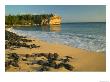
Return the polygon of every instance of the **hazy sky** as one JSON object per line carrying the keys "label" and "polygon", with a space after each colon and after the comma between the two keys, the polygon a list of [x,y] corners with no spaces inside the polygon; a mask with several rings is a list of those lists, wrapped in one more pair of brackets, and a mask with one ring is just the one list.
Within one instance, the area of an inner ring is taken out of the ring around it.
{"label": "hazy sky", "polygon": [[20,14],[44,14],[55,13],[56,15],[60,15],[62,17],[62,21],[65,22],[105,22],[106,20],[106,6],[104,5],[46,5],[48,6],[44,5],[6,5],[5,8],[5,15],[9,15],[9,14],[13,15]]}

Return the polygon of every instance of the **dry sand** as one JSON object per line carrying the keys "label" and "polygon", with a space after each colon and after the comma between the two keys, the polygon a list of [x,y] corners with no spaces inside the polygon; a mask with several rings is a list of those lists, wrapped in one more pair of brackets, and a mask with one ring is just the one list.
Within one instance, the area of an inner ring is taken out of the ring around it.
{"label": "dry sand", "polygon": [[[102,52],[98,53],[99,52],[93,52],[85,50],[83,50],[78,48],[74,48],[69,46],[58,44],[53,44],[42,41],[38,39],[33,39],[35,40],[30,43],[33,44],[40,45],[40,47],[38,48],[29,49],[25,48],[18,48],[14,50],[8,50],[7,48],[6,53],[10,52],[13,53],[11,52],[16,52],[18,54],[25,54],[40,53],[38,52],[45,53],[57,53],[61,56],[67,56],[67,55],[72,57],[74,58],[71,62],[71,66],[72,64],[75,68],[74,71],[83,72],[92,72],[97,71],[95,72],[99,71],[104,72],[106,71],[106,54]],[[55,71],[68,71],[64,69],[59,69],[61,70],[52,70]],[[25,64],[24,67],[25,68],[26,68]]]}

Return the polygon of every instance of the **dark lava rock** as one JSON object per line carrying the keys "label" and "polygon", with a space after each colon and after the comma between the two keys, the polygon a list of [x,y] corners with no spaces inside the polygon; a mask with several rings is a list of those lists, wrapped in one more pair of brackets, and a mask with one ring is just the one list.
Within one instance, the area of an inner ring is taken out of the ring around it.
{"label": "dark lava rock", "polygon": [[28,58],[31,56],[28,54],[26,54],[25,57]]}
{"label": "dark lava rock", "polygon": [[42,65],[46,64],[44,63],[46,62],[42,60],[38,60],[37,63],[37,64]]}
{"label": "dark lava rock", "polygon": [[5,61],[5,66],[6,68],[11,65],[12,61],[7,61],[6,63]]}
{"label": "dark lava rock", "polygon": [[19,57],[16,53],[11,53],[9,58],[14,59],[12,60],[18,61]]}
{"label": "dark lava rock", "polygon": [[58,66],[60,68],[64,66],[64,64],[63,63],[59,63]]}
{"label": "dark lava rock", "polygon": [[68,59],[73,59],[73,58],[69,56],[64,56]]}
{"label": "dark lava rock", "polygon": [[67,59],[62,59],[62,62],[65,63],[69,62],[70,60],[66,58]]}
{"label": "dark lava rock", "polygon": [[[41,46],[37,46],[34,44],[29,45],[23,42],[32,42],[32,40],[28,40],[24,38],[26,37],[19,36],[14,33],[7,31],[5,31],[5,41],[6,39],[5,44],[5,48],[8,49],[11,47],[17,47],[15,48],[19,47],[17,48],[21,47],[32,48],[37,48]],[[22,41],[22,42],[21,43],[21,41]]]}
{"label": "dark lava rock", "polygon": [[37,71],[49,71],[49,68],[46,66],[42,66],[38,68]]}
{"label": "dark lava rock", "polygon": [[30,47],[31,48],[36,48],[41,46],[36,46],[35,44],[31,44]]}
{"label": "dark lava rock", "polygon": [[19,67],[18,62],[14,61],[15,60],[12,60],[5,62],[5,66],[6,68],[11,65],[15,67]]}
{"label": "dark lava rock", "polygon": [[26,42],[32,42],[32,40],[25,39],[21,39],[21,41]]}
{"label": "dark lava rock", "polygon": [[15,67],[19,67],[18,62],[16,62],[12,61],[11,65]]}
{"label": "dark lava rock", "polygon": [[53,56],[54,58],[52,59],[56,60],[58,60],[56,59],[60,56],[56,53],[54,53]]}
{"label": "dark lava rock", "polygon": [[40,60],[34,60],[33,62],[32,60],[32,65],[35,64],[44,65],[45,64],[46,66],[46,61]]}
{"label": "dark lava rock", "polygon": [[56,64],[55,62],[51,62],[51,63],[47,61],[44,65],[46,66],[55,68]]}
{"label": "dark lava rock", "polygon": [[73,71],[74,66],[73,68],[73,66],[68,64],[64,64],[65,69],[70,70],[68,71]]}

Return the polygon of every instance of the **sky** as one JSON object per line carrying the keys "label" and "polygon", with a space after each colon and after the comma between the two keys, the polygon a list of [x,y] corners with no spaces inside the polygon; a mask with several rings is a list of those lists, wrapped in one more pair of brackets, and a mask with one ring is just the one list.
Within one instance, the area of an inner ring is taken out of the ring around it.
{"label": "sky", "polygon": [[9,14],[13,15],[22,14],[46,14],[55,13],[53,14],[58,15],[62,17],[62,22],[105,22],[106,20],[106,6],[104,5],[6,5],[5,8],[5,15],[9,15]]}

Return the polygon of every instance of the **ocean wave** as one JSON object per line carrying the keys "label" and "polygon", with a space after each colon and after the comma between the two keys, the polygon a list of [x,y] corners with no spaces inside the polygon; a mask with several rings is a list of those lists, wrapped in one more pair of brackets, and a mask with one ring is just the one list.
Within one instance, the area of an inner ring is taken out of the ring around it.
{"label": "ocean wave", "polygon": [[41,39],[48,42],[55,43],[59,43],[67,45],[78,48],[80,48],[91,51],[100,52],[105,52],[106,50],[106,44],[105,40],[106,42],[106,37],[102,35],[88,34],[84,34],[68,33],[69,32],[65,33],[59,32],[60,33],[56,32],[50,32],[34,31],[25,31],[13,29],[11,29],[11,31],[20,35],[28,37],[37,38]]}

